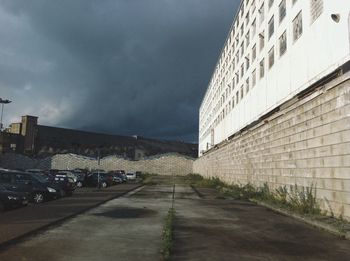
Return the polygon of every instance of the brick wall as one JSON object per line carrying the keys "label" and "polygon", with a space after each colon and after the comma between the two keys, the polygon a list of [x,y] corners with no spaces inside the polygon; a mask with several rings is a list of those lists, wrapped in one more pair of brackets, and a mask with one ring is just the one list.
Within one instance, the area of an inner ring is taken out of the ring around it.
{"label": "brick wall", "polygon": [[193,159],[177,154],[168,154],[160,155],[137,161],[130,161],[114,156],[102,158],[99,166],[97,159],[71,154],[60,154],[42,159],[34,159],[18,154],[12,154],[8,153],[6,154],[0,155],[0,167],[4,168],[21,169],[39,168],[40,169],[66,169],[83,168],[96,169],[113,170],[122,169],[128,171],[139,171],[151,173],[155,173],[165,175],[185,175],[192,172]]}
{"label": "brick wall", "polygon": [[317,91],[300,100],[293,99],[278,112],[249,130],[233,138],[224,145],[203,156],[194,162],[194,172],[207,177],[217,176],[229,183],[245,184],[249,182],[257,186],[267,183],[272,188],[287,185],[297,185],[306,187],[312,184],[317,188],[316,193],[321,205],[322,209],[333,212],[337,216],[341,215],[350,220],[350,79],[350,75],[346,74],[334,80]]}

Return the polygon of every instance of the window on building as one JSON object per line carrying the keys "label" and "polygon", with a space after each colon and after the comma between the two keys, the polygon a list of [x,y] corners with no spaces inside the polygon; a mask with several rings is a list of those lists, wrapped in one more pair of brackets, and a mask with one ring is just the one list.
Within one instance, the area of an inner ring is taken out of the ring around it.
{"label": "window on building", "polygon": [[302,17],[302,12],[301,10],[295,18],[294,17],[293,24],[293,40],[294,42],[298,40],[302,34],[303,30]]}
{"label": "window on building", "polygon": [[264,4],[262,4],[262,5],[259,9],[259,23],[262,24],[264,20],[265,16]]}
{"label": "window on building", "polygon": [[240,103],[239,102],[239,91],[237,91],[236,94],[236,104]]}
{"label": "window on building", "polygon": [[251,28],[252,34],[252,38],[255,36],[256,32],[256,20],[254,20],[252,24],[252,28],[251,26],[252,30]]}
{"label": "window on building", "polygon": [[256,84],[256,71],[255,69],[252,73],[252,86],[253,88]]}
{"label": "window on building", "polygon": [[271,8],[274,2],[274,0],[268,0],[268,2],[269,10]]}
{"label": "window on building", "polygon": [[298,0],[293,0],[292,2],[293,6],[297,1]]}
{"label": "window on building", "polygon": [[256,45],[254,45],[252,49],[252,61],[255,61],[256,57]]}
{"label": "window on building", "polygon": [[282,0],[279,6],[279,22],[281,23],[285,17],[286,15],[286,0]]}
{"label": "window on building", "polygon": [[273,67],[274,63],[274,47],[272,47],[269,52],[268,54],[269,58],[269,69],[271,69]]}
{"label": "window on building", "polygon": [[265,71],[264,63],[264,59],[263,58],[260,62],[260,79],[264,77]]}
{"label": "window on building", "polygon": [[241,27],[240,34],[242,36],[243,36],[244,28],[244,22]]}
{"label": "window on building", "polygon": [[249,76],[246,80],[246,95],[249,91],[250,87],[249,83],[250,84],[249,80]]}
{"label": "window on building", "polygon": [[259,40],[260,48],[260,52],[264,47],[265,43],[265,39],[264,32],[263,30],[259,35]]}
{"label": "window on building", "polygon": [[245,58],[246,60],[246,71],[249,69],[250,65],[249,55]]}
{"label": "window on building", "polygon": [[244,63],[242,63],[241,68],[241,79],[244,75]]}
{"label": "window on building", "polygon": [[240,96],[241,101],[242,100],[244,96],[244,90],[243,86],[241,86],[240,91],[241,95]]}
{"label": "window on building", "polygon": [[323,6],[323,0],[312,0],[311,3],[311,24],[315,22],[317,19],[323,12],[324,7]]}
{"label": "window on building", "polygon": [[236,107],[235,106],[235,100],[233,96],[232,101],[231,105],[232,103],[232,108]]}
{"label": "window on building", "polygon": [[241,55],[240,56],[242,57],[244,53],[244,41],[242,41],[241,48]]}
{"label": "window on building", "polygon": [[250,43],[250,32],[248,31],[246,35],[246,47],[248,47]]}
{"label": "window on building", "polygon": [[256,4],[255,0],[252,2],[251,9],[251,13],[253,14],[255,12],[256,8]]}
{"label": "window on building", "polygon": [[279,48],[280,58],[287,50],[287,40],[286,31],[280,36],[279,41]]}
{"label": "window on building", "polygon": [[246,25],[248,28],[250,19],[249,12],[249,10],[246,16],[246,20],[245,18],[246,21]]}
{"label": "window on building", "polygon": [[274,33],[274,16],[272,16],[268,24],[268,31],[269,39],[271,38]]}

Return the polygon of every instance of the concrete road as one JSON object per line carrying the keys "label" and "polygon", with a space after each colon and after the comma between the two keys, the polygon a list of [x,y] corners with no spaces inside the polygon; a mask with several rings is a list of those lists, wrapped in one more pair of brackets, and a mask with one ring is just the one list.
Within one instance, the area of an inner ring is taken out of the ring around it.
{"label": "concrete road", "polygon": [[[172,253],[171,260],[292,260],[350,260],[350,242],[327,233],[310,227],[293,219],[289,218],[248,202],[219,199],[217,194],[214,190],[206,189],[198,189],[197,193],[190,187],[177,180],[175,199],[176,216],[174,230],[174,247]],[[84,260],[108,260],[149,261],[162,260],[161,251],[161,236],[165,217],[171,204],[172,194],[171,178],[164,178],[157,181],[163,185],[147,186],[131,194],[113,200],[74,218],[57,227],[10,248],[0,252],[0,260],[13,261],[31,260],[35,261]]]}
{"label": "concrete road", "polygon": [[129,260],[127,261],[139,260],[148,261],[161,260],[161,239],[164,220],[168,210],[171,205],[172,191],[172,186],[156,186],[143,188],[139,193],[127,195],[110,201],[96,208],[74,218],[59,227],[55,228],[22,243],[12,247],[0,253],[0,260],[13,261],[27,260],[40,261],[47,261],[70,260],[83,261],[92,260],[96,261],[113,260]]}
{"label": "concrete road", "polygon": [[205,261],[260,260],[350,260],[350,241],[343,240],[324,231],[320,231],[293,219],[276,213],[270,210],[248,202],[219,199],[215,190],[205,189],[198,189],[199,193],[205,197],[201,199],[177,199],[175,202],[176,216],[174,230],[174,245],[171,260],[192,261]]}

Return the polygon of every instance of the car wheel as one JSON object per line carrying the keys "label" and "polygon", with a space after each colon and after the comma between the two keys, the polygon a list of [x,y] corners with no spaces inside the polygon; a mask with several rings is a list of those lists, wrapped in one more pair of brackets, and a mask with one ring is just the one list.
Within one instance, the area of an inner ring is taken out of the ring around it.
{"label": "car wheel", "polygon": [[43,193],[39,192],[35,192],[34,194],[33,201],[34,199],[34,203],[39,204],[43,202],[44,201],[44,197]]}
{"label": "car wheel", "polygon": [[102,188],[105,188],[109,185],[105,182],[102,182],[101,184]]}
{"label": "car wheel", "polygon": [[80,188],[83,187],[83,183],[80,181],[78,181],[76,185],[79,189]]}

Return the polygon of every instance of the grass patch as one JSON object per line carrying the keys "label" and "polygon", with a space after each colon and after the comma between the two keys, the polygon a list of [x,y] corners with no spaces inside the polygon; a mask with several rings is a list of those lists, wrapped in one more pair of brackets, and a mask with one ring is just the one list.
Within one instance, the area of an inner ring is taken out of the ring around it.
{"label": "grass patch", "polygon": [[239,200],[254,200],[263,201],[278,207],[283,208],[302,214],[320,215],[321,211],[318,203],[316,199],[316,189],[313,184],[309,187],[299,187],[296,185],[288,187],[289,189],[285,186],[272,191],[270,189],[266,182],[262,187],[254,187],[252,184],[240,185],[235,184],[231,185],[226,184],[218,178],[211,178],[207,179],[197,174],[188,174],[185,178],[189,184],[199,187],[213,188],[217,189],[222,197],[227,198],[231,198]]}
{"label": "grass patch", "polygon": [[169,260],[170,255],[173,243],[173,224],[175,216],[175,212],[174,208],[170,208],[166,217],[164,226],[163,230],[162,241],[162,252],[164,260]]}
{"label": "grass patch", "polygon": [[189,174],[185,176],[185,181],[189,184],[194,186],[210,188],[218,188],[226,186],[224,182],[223,182],[218,178],[215,177],[207,179],[198,174]]}
{"label": "grass patch", "polygon": [[155,185],[159,184],[154,180],[156,179],[153,179],[159,175],[152,173],[142,173],[141,177],[142,179],[142,184],[147,185]]}

